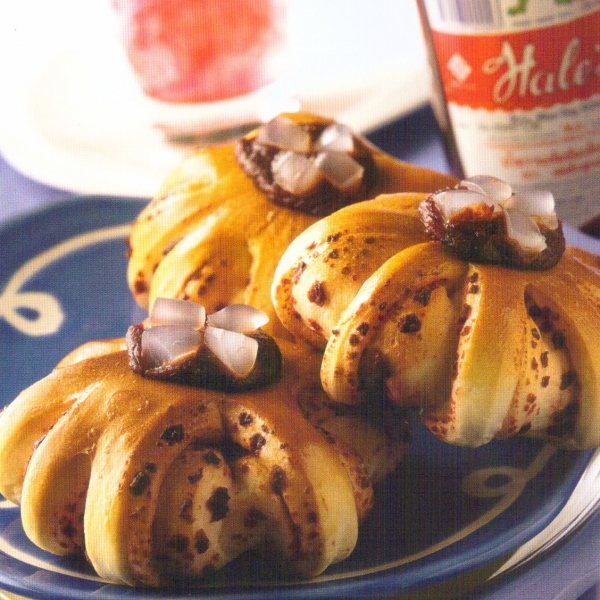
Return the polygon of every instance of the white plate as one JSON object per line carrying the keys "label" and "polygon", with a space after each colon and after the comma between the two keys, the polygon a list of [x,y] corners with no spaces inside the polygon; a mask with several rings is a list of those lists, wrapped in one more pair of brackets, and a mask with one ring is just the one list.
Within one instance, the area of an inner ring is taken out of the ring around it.
{"label": "white plate", "polygon": [[13,166],[36,181],[74,192],[145,197],[153,196],[166,175],[190,148],[169,144],[157,123],[166,124],[171,131],[204,133],[267,118],[281,111],[298,108],[338,118],[359,132],[366,133],[423,104],[428,99],[428,78],[424,51],[415,3],[395,0],[348,1],[292,0],[291,63],[289,75],[268,89],[230,101],[180,107],[154,102],[143,96],[119,44],[109,0],[55,0],[51,3],[24,0],[0,5],[0,72],[3,76],[3,94],[0,100],[0,151]]}

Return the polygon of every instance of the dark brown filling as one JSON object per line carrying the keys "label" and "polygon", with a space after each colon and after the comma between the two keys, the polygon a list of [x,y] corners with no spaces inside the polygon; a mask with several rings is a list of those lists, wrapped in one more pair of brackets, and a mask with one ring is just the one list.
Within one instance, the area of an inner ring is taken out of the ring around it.
{"label": "dark brown filling", "polygon": [[540,233],[544,236],[547,247],[540,252],[528,251],[521,247],[518,242],[508,236],[506,218],[502,212],[494,212],[493,207],[484,203],[466,207],[448,219],[445,218],[432,195],[421,203],[419,210],[421,219],[429,236],[435,241],[441,242],[454,252],[459,259],[477,263],[497,264],[521,270],[546,270],[557,264],[565,250],[565,240],[560,222],[555,230],[538,223]]}
{"label": "dark brown filling", "polygon": [[[284,151],[279,148],[257,142],[255,132],[238,140],[235,147],[236,157],[241,167],[253,181],[257,188],[267,195],[269,199],[275,203],[296,210],[317,216],[326,216],[345,206],[368,198],[377,178],[377,172],[371,151],[358,137],[354,136],[354,152],[349,155],[366,169],[359,190],[352,193],[345,193],[324,179],[315,189],[306,195],[295,195],[284,189],[274,181],[272,167],[273,161],[278,154]],[[325,128],[332,123],[328,122],[312,122],[299,124],[310,136],[314,144]],[[306,156],[316,156],[315,152],[306,154]]]}
{"label": "dark brown filling", "polygon": [[126,338],[130,368],[140,375],[182,384],[228,392],[238,392],[263,387],[274,383],[281,376],[282,358],[279,347],[272,337],[259,329],[246,335],[257,340],[259,344],[256,362],[249,374],[244,377],[238,377],[228,369],[211,351],[204,343],[196,354],[184,360],[154,368],[146,368],[142,355],[142,334],[145,328],[142,323],[129,327]]}

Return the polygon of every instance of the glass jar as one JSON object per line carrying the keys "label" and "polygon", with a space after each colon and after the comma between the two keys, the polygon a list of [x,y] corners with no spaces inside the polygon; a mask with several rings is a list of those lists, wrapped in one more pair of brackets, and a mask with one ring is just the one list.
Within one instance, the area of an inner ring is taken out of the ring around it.
{"label": "glass jar", "polygon": [[253,92],[274,81],[281,76],[287,65],[287,0],[112,0],[112,4],[121,20],[124,46],[130,62],[144,92],[153,99],[166,102],[192,103],[221,101]]}

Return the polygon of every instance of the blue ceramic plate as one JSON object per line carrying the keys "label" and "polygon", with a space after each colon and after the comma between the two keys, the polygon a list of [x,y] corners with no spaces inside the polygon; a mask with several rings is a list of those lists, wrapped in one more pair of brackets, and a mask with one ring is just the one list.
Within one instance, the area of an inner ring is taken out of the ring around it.
{"label": "blue ceramic plate", "polygon": [[[174,592],[133,589],[105,584],[84,562],[55,557],[35,548],[23,535],[18,508],[5,501],[0,503],[0,588],[34,598],[111,598],[188,598],[192,596],[218,600],[331,599],[366,596],[390,597],[446,581],[505,557],[545,528],[564,505],[590,459],[591,453],[563,452],[530,440],[495,442],[474,451],[442,445],[415,422],[414,441],[404,465],[378,488],[376,508],[362,529],[358,545],[349,558],[308,582],[277,581],[268,573],[241,562],[223,571],[215,581],[199,589]],[[139,201],[118,198],[88,197],[53,205],[0,228],[0,351],[1,405],[7,404],[25,387],[47,374],[67,352],[86,340],[123,335],[129,325],[145,317],[132,301],[125,279],[127,226],[143,206]],[[581,246],[595,243],[571,230],[568,235]]]}

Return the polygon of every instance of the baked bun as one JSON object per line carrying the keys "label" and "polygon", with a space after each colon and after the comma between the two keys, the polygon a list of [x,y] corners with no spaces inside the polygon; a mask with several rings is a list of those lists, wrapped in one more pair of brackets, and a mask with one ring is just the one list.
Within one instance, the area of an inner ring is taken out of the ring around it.
{"label": "baked bun", "polygon": [[[321,132],[335,122],[301,112],[280,116],[262,128],[233,143],[208,147],[194,152],[170,175],[153,201],[144,208],[134,223],[129,240],[130,252],[128,279],[133,295],[142,307],[148,308],[156,297],[180,298],[202,303],[210,313],[236,301],[251,305],[273,315],[270,294],[272,275],[279,259],[291,241],[312,223],[350,202],[393,191],[434,191],[455,183],[453,178],[399,161],[383,153],[361,138],[345,131],[333,140],[338,144],[350,137],[352,148],[345,153],[358,160],[365,174],[358,184],[343,183],[338,190],[326,181],[306,185],[295,195],[278,186],[272,163],[278,163],[281,174],[286,171],[281,156],[287,157],[290,153],[271,144],[268,132],[280,125],[298,125],[312,140],[315,155]],[[270,324],[277,326],[276,318]]]}
{"label": "baked bun", "polygon": [[325,391],[335,402],[359,403],[380,395],[399,406],[417,408],[425,425],[439,438],[450,443],[473,446],[519,434],[544,437],[568,447],[583,448],[600,445],[600,276],[591,257],[581,260],[585,252],[567,250],[554,267],[544,270],[524,270],[460,259],[452,249],[429,238],[418,214],[427,194],[395,194],[346,207],[307,229],[287,248],[277,268],[271,293],[278,317],[293,334],[324,350],[321,377]]}
{"label": "baked bun", "polygon": [[52,373],[27,389],[0,415],[0,493],[20,506],[25,533],[38,546],[57,555],[84,553],[100,576],[115,583],[156,586],[180,584],[208,575],[247,551],[259,553],[293,575],[311,577],[350,554],[356,542],[359,524],[371,508],[373,483],[394,469],[403,452],[403,444],[382,433],[381,424],[369,421],[357,412],[334,413],[320,388],[317,376],[321,355],[304,346],[278,340],[285,361],[279,382],[252,392],[229,394],[145,378],[131,371],[123,339],[88,344],[66,357]]}

